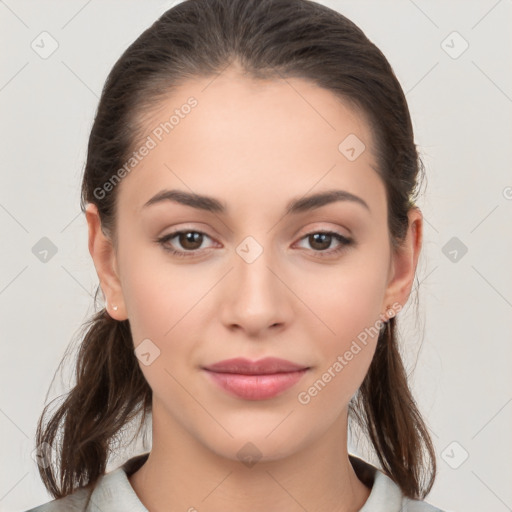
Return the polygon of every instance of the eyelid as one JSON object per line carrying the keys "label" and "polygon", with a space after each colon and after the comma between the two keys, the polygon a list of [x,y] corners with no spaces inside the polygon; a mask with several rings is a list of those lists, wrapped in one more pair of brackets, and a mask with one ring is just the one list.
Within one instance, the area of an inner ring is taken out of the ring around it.
{"label": "eyelid", "polygon": [[[303,238],[304,236],[319,232],[330,232],[338,234],[343,237],[348,239],[352,238],[352,232],[347,228],[341,226],[337,224],[333,225],[334,223],[325,221],[327,222],[316,222],[305,230],[300,229],[295,233],[294,238],[298,237]],[[300,235],[301,231],[304,234]],[[344,233],[343,230],[347,232],[348,233]]]}

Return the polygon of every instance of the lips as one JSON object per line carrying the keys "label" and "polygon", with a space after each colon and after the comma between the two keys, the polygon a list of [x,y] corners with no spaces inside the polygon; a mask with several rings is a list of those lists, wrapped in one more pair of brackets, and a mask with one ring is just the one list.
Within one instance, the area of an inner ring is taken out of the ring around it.
{"label": "lips", "polygon": [[211,380],[230,394],[248,400],[259,400],[272,398],[282,393],[297,383],[309,368],[283,359],[268,357],[255,362],[242,358],[238,358],[221,361],[203,368]]}
{"label": "lips", "polygon": [[242,358],[237,358],[226,360],[207,366],[205,369],[221,373],[232,373],[250,375],[261,375],[296,371],[305,369],[308,367],[278,358],[268,357],[255,362]]}

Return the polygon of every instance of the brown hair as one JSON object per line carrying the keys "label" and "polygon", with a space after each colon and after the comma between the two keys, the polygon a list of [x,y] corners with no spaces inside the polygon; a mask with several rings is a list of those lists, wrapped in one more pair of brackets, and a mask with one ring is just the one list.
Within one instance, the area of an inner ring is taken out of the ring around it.
{"label": "brown hair", "polygon": [[[423,167],[414,142],[412,125],[406,99],[392,68],[382,53],[355,24],[338,12],[309,0],[186,0],[166,12],[134,41],[116,62],[106,80],[91,131],[82,185],[81,209],[85,212],[86,203],[94,203],[98,209],[104,233],[116,240],[115,220],[117,187],[100,199],[97,192],[125,163],[144,133],[143,117],[178,85],[198,77],[214,76],[233,63],[239,64],[248,77],[270,79],[284,77],[302,78],[330,91],[359,110],[370,122],[374,135],[378,172],[386,188],[390,240],[395,250],[404,240],[408,226],[408,211],[415,206],[419,172]],[[37,447],[44,442],[60,448],[58,462],[39,469],[44,484],[55,498],[66,496],[83,485],[91,488],[104,472],[114,442],[126,423],[140,415],[140,430],[151,410],[152,392],[141,371],[135,353],[128,320],[117,322],[102,308],[85,326],[76,365],[76,383],[45,427],[43,421],[48,404],[39,419],[36,437]],[[408,386],[407,377],[397,345],[396,318],[392,317],[380,335],[374,357],[362,385],[349,405],[350,416],[367,432],[385,473],[397,483],[405,495],[411,498],[423,499],[432,487],[436,473],[435,452],[429,435]],[[63,434],[56,440],[60,428]]]}

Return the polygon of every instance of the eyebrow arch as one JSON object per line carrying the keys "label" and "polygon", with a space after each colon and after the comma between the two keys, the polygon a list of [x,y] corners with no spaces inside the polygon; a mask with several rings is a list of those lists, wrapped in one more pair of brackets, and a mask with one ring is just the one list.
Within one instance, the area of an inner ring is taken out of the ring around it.
{"label": "eyebrow arch", "polygon": [[[337,201],[348,201],[361,205],[369,211],[371,211],[367,203],[361,198],[353,194],[343,190],[331,190],[293,199],[287,203],[285,210],[285,214],[297,214],[313,210]],[[171,201],[198,209],[215,213],[227,213],[228,209],[224,203],[212,197],[179,190],[166,190],[161,191],[155,195],[144,204],[142,208],[146,208],[151,205],[167,201]]]}

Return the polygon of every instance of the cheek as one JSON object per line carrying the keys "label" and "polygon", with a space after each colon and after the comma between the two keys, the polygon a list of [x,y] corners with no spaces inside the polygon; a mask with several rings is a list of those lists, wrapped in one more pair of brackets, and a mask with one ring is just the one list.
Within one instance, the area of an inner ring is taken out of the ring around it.
{"label": "cheek", "polygon": [[333,292],[333,299],[338,300],[336,307],[331,304],[324,307],[325,316],[324,321],[334,333],[319,329],[312,335],[315,340],[316,364],[311,374],[298,391],[297,398],[298,403],[305,407],[305,413],[314,417],[321,415],[326,423],[330,423],[338,417],[362,384],[374,355],[380,330],[380,324],[375,324],[379,309],[376,301],[371,299],[360,287],[355,294],[345,296],[344,292],[337,295]]}
{"label": "cheek", "polygon": [[197,307],[202,298],[211,286],[212,277],[199,266],[188,264],[173,264],[163,249],[150,245],[146,241],[146,247],[130,247],[128,242],[125,248],[125,254],[130,254],[122,262],[122,282],[123,294],[132,331],[135,345],[145,338],[153,338],[167,343],[186,318],[190,311],[193,315],[193,309]]}
{"label": "cheek", "polygon": [[157,396],[162,392],[178,403],[182,400],[185,405],[188,399],[178,382],[184,382],[187,369],[195,363],[196,350],[201,340],[201,318],[208,305],[208,292],[218,279],[211,271],[200,265],[183,264],[179,265],[170,262],[164,251],[158,248],[146,248],[134,247],[124,253],[130,256],[125,258],[121,267],[123,277],[122,284],[125,302],[135,349],[138,355],[146,346],[150,355],[151,363],[146,366],[140,357],[139,365],[148,383]]}
{"label": "cheek", "polygon": [[[139,366],[156,399],[165,405],[172,396],[172,410],[182,410],[190,405],[190,398],[179,383],[185,383],[186,371],[195,349],[197,337],[194,333],[194,319],[201,306],[201,298],[211,286],[205,286],[210,280],[203,278],[194,277],[191,267],[172,265],[166,261],[165,256],[155,257],[153,253],[159,251],[133,251],[124,268],[126,279],[123,279],[123,293],[130,322],[130,327],[136,352],[139,359]],[[149,365],[144,363],[143,353],[149,353]]]}
{"label": "cheek", "polygon": [[324,268],[321,273],[303,272],[303,277],[297,281],[298,286],[295,290],[297,294],[315,315],[308,315],[310,325],[316,324],[316,336],[312,339],[324,340],[326,349],[342,349],[345,344],[355,337],[365,329],[374,326],[382,311],[382,303],[386,288],[387,259],[373,256],[369,250],[365,253],[361,251],[341,261],[339,265],[331,267],[327,273]]}
{"label": "cheek", "polygon": [[317,355],[317,364],[314,372],[300,389],[307,394],[300,403],[305,404],[309,400],[316,405],[311,408],[319,411],[322,407],[335,408],[334,415],[347,403],[362,383],[373,357],[381,326],[380,319],[383,298],[385,290],[386,262],[385,258],[372,258],[371,262],[359,254],[359,261],[351,260],[349,265],[348,259],[329,274],[325,287],[319,286],[318,276],[311,276],[301,280],[300,296],[316,315],[308,314],[306,323],[309,328],[309,338],[315,340],[314,349]]}

